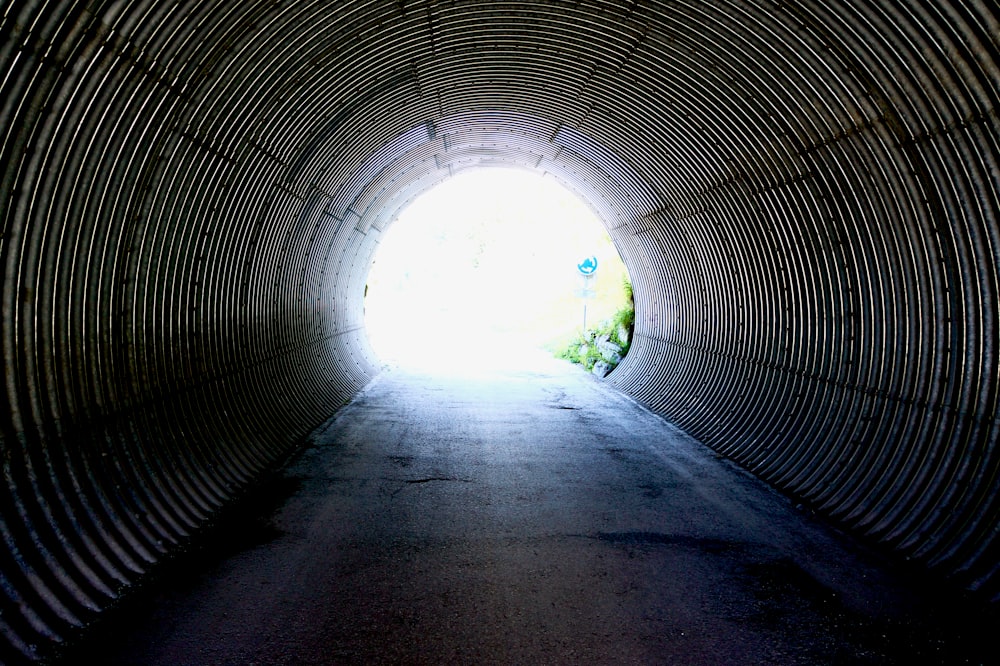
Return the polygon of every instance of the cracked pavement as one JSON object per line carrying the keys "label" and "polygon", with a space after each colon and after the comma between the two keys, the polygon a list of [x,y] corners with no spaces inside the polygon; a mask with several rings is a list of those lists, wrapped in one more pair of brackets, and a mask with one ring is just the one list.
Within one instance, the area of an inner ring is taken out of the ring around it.
{"label": "cracked pavement", "polygon": [[305,449],[204,545],[103,628],[79,651],[106,664],[565,663],[790,664],[977,663],[976,647],[981,627],[954,609],[950,596],[930,593],[919,572],[907,572],[813,518],[804,510],[609,387],[561,362],[533,356],[531,369],[433,374],[387,371],[312,436]]}

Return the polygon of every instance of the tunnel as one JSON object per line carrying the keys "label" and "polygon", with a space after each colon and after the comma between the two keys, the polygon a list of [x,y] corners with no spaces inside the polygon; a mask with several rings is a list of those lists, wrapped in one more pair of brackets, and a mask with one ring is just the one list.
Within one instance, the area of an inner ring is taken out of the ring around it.
{"label": "tunnel", "polygon": [[296,0],[8,0],[0,26],[2,343],[6,401],[0,408],[4,482],[0,498],[0,660],[39,660],[80,632],[192,539],[380,372],[363,325],[365,281],[380,241],[400,211],[422,193],[465,169],[516,166],[554,179],[577,193],[602,219],[634,282],[636,320],[631,352],[606,381],[732,461],[844,529],[989,604],[1000,600],[1000,448],[998,444],[998,265],[1000,261],[1000,8],[991,0],[841,2],[753,0]]}

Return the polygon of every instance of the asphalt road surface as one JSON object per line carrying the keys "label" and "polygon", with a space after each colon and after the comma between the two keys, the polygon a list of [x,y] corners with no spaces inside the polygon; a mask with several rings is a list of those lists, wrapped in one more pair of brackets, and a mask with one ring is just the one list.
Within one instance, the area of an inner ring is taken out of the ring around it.
{"label": "asphalt road surface", "polygon": [[592,377],[562,362],[536,360],[531,371],[455,372],[437,376],[397,370],[385,373],[313,435],[305,449],[255,494],[195,552],[177,562],[65,657],[66,663],[177,665],[192,664],[786,664],[987,663],[979,642],[995,620],[956,605],[918,573],[906,570],[814,519],[811,514]]}

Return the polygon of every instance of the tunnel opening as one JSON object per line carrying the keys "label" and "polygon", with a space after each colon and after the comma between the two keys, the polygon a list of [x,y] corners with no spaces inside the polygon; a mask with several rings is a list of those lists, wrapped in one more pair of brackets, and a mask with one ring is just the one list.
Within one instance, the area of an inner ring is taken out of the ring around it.
{"label": "tunnel opening", "polygon": [[103,609],[318,425],[370,382],[379,370],[364,333],[364,287],[381,234],[416,194],[470,166],[503,163],[540,171],[574,187],[598,211],[633,277],[639,315],[629,355],[609,381],[716,451],[850,530],[990,601],[1000,602],[1000,372],[1000,230],[1000,13],[991,2],[623,2],[392,2],[290,3],[180,0],[172,2],[8,2],[0,20],[0,266],[2,273],[0,344],[5,370],[0,426],[4,484],[0,498],[0,649],[35,658]]}
{"label": "tunnel opening", "polygon": [[[366,332],[376,354],[387,365],[431,371],[502,369],[522,365],[544,352],[552,354],[609,322],[630,298],[628,273],[602,221],[580,197],[550,177],[524,169],[496,166],[465,170],[418,196],[382,234],[366,283],[364,295]],[[582,275],[580,265],[593,261],[596,270]]]}

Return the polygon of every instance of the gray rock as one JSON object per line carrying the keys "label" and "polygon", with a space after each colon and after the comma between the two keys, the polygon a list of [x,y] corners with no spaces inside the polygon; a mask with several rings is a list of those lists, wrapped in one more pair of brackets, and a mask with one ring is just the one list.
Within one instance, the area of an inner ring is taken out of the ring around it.
{"label": "gray rock", "polygon": [[596,345],[604,360],[613,364],[617,364],[621,359],[620,353],[622,348],[618,345],[610,341],[609,336],[603,336],[596,341]]}

